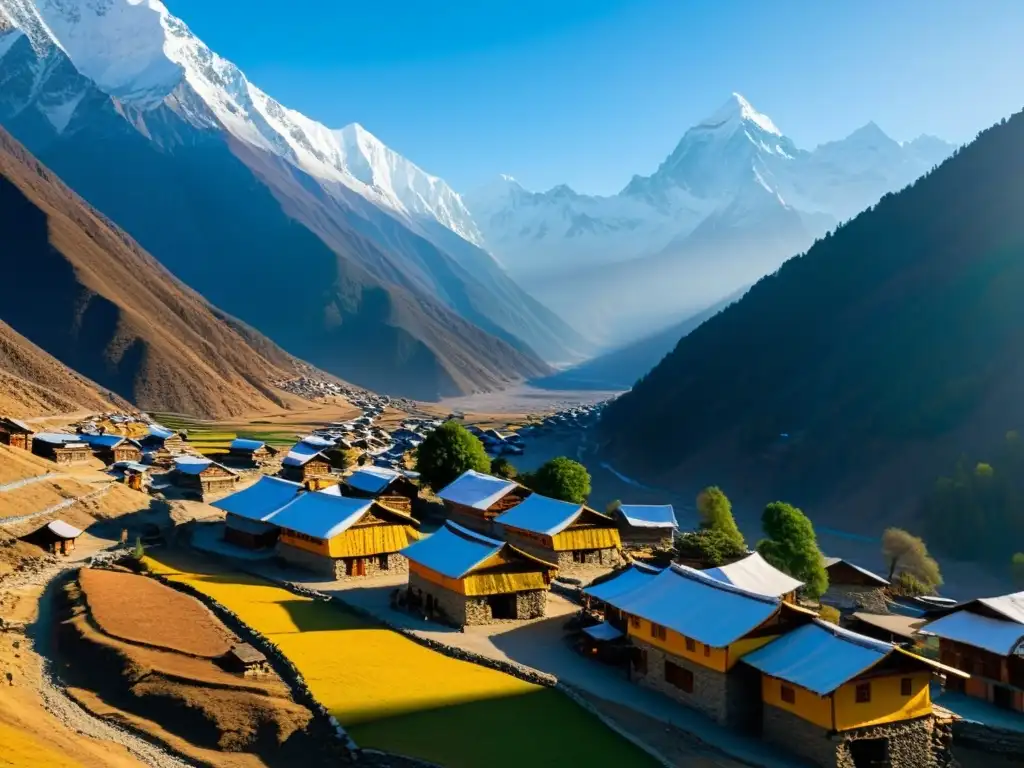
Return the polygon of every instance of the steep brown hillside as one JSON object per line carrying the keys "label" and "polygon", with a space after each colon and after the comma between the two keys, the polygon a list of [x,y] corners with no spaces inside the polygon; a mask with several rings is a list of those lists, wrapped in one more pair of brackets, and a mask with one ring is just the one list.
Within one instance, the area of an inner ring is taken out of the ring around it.
{"label": "steep brown hillside", "polygon": [[[216,309],[174,277],[124,233],[78,197],[4,131],[0,130],[0,266],[4,278],[0,293],[0,318],[19,334],[92,381],[146,409],[175,411],[206,417],[223,417],[283,403],[272,382],[293,375],[296,361],[265,338]],[[37,349],[26,354],[24,344],[10,343],[10,352],[0,356],[0,368],[75,403],[86,395],[60,373],[63,384],[46,383],[54,362],[41,359]],[[97,395],[89,404],[100,405],[105,398]],[[51,408],[64,407],[57,398]]]}

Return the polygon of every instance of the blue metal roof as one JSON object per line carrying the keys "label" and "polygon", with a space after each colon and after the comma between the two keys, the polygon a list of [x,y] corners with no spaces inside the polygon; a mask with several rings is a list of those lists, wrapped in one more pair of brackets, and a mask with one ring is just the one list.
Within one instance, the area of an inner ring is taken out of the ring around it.
{"label": "blue metal roof", "polygon": [[237,438],[232,441],[229,447],[231,450],[248,451],[255,451],[264,447],[265,443],[261,441],[251,439]]}
{"label": "blue metal roof", "polygon": [[227,512],[251,520],[264,522],[269,520],[282,508],[295,499],[302,487],[300,484],[273,477],[263,476],[253,485],[214,502],[210,505]]}
{"label": "blue metal roof", "polygon": [[175,433],[173,431],[153,422],[152,424],[148,425],[148,434],[151,436],[166,440],[167,439],[173,437]]}
{"label": "blue metal roof", "polygon": [[62,433],[38,433],[33,436],[34,440],[53,445],[84,444],[84,442],[81,435]]}
{"label": "blue metal roof", "polygon": [[119,445],[123,442],[128,442],[133,445],[138,445],[134,441],[129,439],[124,436],[115,434],[83,434],[79,436],[83,439],[82,440],[94,448],[113,448]]}
{"label": "blue metal roof", "polygon": [[444,526],[428,537],[412,544],[400,552],[411,561],[447,577],[455,579],[461,578],[506,546],[505,542],[487,537],[468,530],[448,520]]}
{"label": "blue metal roof", "polygon": [[372,500],[358,499],[315,492],[308,492],[302,494],[279,510],[273,517],[272,522],[280,527],[320,539],[329,539],[342,533],[353,525],[368,512],[373,504]]}
{"label": "blue metal roof", "polygon": [[598,584],[587,587],[582,590],[583,594],[603,602],[608,602],[614,605],[616,599],[634,590],[647,584],[660,573],[660,569],[640,564],[633,563],[611,578]]}

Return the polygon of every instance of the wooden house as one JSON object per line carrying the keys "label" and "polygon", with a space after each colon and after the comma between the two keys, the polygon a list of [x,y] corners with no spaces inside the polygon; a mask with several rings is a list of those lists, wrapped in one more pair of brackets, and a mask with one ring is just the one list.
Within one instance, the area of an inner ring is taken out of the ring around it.
{"label": "wooden house", "polygon": [[220,659],[220,665],[227,671],[242,675],[246,677],[256,677],[272,673],[272,669],[265,655],[252,646],[246,643],[240,643],[232,646]]}
{"label": "wooden house", "polygon": [[61,520],[53,520],[21,538],[21,540],[35,545],[51,553],[67,556],[73,552],[77,538],[82,535],[82,531]]}
{"label": "wooden house", "polygon": [[271,522],[280,528],[277,554],[290,563],[326,576],[332,579],[407,572],[408,562],[400,552],[419,537],[417,521],[409,514],[388,508],[373,500],[355,499],[320,491],[303,493],[272,516]]}
{"label": "wooden house", "polygon": [[143,454],[141,446],[138,442],[117,434],[96,434],[84,433],[78,436],[88,444],[94,455],[109,466],[118,462],[141,462]]}
{"label": "wooden house", "polygon": [[21,421],[7,417],[0,417],[0,443],[11,447],[25,450],[29,450],[32,437],[33,431],[28,425]]}
{"label": "wooden house", "polygon": [[240,479],[237,472],[210,460],[187,455],[174,458],[173,482],[178,487],[195,492],[202,498],[209,496],[228,492],[234,489]]}
{"label": "wooden house", "polygon": [[948,689],[982,700],[1001,708],[1024,713],[1024,591],[998,597],[977,599],[952,608],[940,617],[925,624],[921,629],[939,638],[939,661],[970,675],[970,679],[955,681]]}
{"label": "wooden house", "polygon": [[87,461],[93,456],[89,447],[78,435],[62,433],[39,433],[33,436],[32,447],[33,453],[61,465],[68,465]]}
{"label": "wooden house", "polygon": [[545,616],[549,585],[557,569],[553,563],[546,562],[508,543],[487,537],[448,521],[437,532],[402,551],[409,561],[409,582],[408,599],[412,606],[455,626],[485,624],[497,620],[522,620]]}
{"label": "wooden house", "polygon": [[585,608],[603,614],[605,621],[623,633],[627,631],[627,618],[615,605],[617,598],[644,586],[660,573],[662,569],[636,562],[632,562],[624,567],[596,580],[582,590],[582,596]]}
{"label": "wooden house", "polygon": [[841,611],[853,611],[864,605],[880,605],[890,585],[888,580],[877,574],[841,558],[830,557],[825,559],[825,566],[829,581],[829,588],[821,599],[821,603],[833,606]]}
{"label": "wooden house", "polygon": [[332,447],[334,443],[328,440],[314,436],[308,436],[292,447],[283,460],[281,474],[283,478],[297,482],[303,482],[313,478],[329,475],[332,469],[331,461],[324,451]]}
{"label": "wooden house", "polygon": [[437,495],[442,499],[447,510],[449,519],[462,526],[486,535],[495,536],[498,530],[494,525],[495,518],[516,505],[531,493],[514,481],[495,477],[468,469],[454,481],[439,491]]}
{"label": "wooden house", "polygon": [[373,466],[356,468],[344,481],[346,495],[357,498],[374,498],[386,506],[411,513],[413,501],[418,497],[419,486],[408,474],[398,470]]}
{"label": "wooden house", "polygon": [[280,529],[271,522],[278,511],[297,498],[302,489],[301,484],[262,475],[253,485],[216,501],[210,505],[225,512],[225,541],[249,549],[271,548],[277,543]]}
{"label": "wooden house", "polygon": [[554,562],[560,569],[570,569],[576,565],[587,564],[613,566],[621,564],[621,542],[615,522],[611,518],[584,505],[561,501],[534,493],[493,521],[503,536],[510,543],[535,555],[546,561]]}
{"label": "wooden house", "polygon": [[888,766],[892,768],[914,768],[933,765],[933,723],[930,684],[935,673],[958,675],[955,671],[892,645],[816,619],[744,656],[743,663],[761,674],[761,732],[764,738],[823,768],[842,766]]}
{"label": "wooden house", "polygon": [[707,575],[723,582],[757,594],[778,598],[790,603],[795,603],[798,590],[803,587],[803,583],[776,568],[763,559],[760,554],[754,552],[742,559],[726,565],[702,571]]}
{"label": "wooden house", "polygon": [[184,440],[179,433],[155,423],[150,423],[147,427],[147,433],[139,439],[139,443],[145,452],[158,452],[167,451],[173,453],[182,451],[184,447]]}
{"label": "wooden house", "polygon": [[242,438],[237,438],[229,444],[228,454],[231,459],[250,466],[261,466],[274,458],[278,454],[278,450],[261,441]]}
{"label": "wooden house", "polygon": [[151,466],[131,461],[116,462],[108,468],[108,474],[122,482],[133,490],[144,492],[150,485],[152,481],[151,472]]}
{"label": "wooden house", "polygon": [[675,535],[678,530],[678,526],[672,505],[621,505],[613,511],[613,517],[617,522],[621,539],[624,546],[631,547],[671,547]]}
{"label": "wooden house", "polygon": [[630,674],[632,680],[659,691],[727,726],[755,728],[760,719],[759,678],[748,669],[736,666],[743,657],[789,631],[811,621],[817,614],[779,599],[755,593],[719,581],[693,569],[673,564],[638,588],[607,598],[607,603],[628,617],[627,632],[634,651]]}

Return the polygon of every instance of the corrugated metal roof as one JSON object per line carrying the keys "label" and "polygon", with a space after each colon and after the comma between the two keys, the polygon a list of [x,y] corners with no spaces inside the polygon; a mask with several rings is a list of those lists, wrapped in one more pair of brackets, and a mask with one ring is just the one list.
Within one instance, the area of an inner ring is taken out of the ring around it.
{"label": "corrugated metal roof", "polygon": [[174,431],[155,423],[153,423],[148,425],[148,435],[165,440],[174,436]]}
{"label": "corrugated metal roof", "polygon": [[607,622],[601,622],[599,624],[583,628],[583,632],[595,640],[600,641],[610,641],[620,638],[624,636],[622,632]]}
{"label": "corrugated metal roof", "polygon": [[621,505],[618,509],[627,523],[631,526],[645,528],[668,528],[677,529],[678,525],[672,505]]}
{"label": "corrugated metal roof", "polygon": [[327,460],[321,452],[321,447],[304,441],[301,441],[291,448],[281,463],[285,466],[303,466],[315,457],[320,456]]}
{"label": "corrugated metal roof", "polygon": [[843,563],[875,581],[881,586],[888,586],[890,582],[886,579],[874,573],[851,562],[837,557],[825,557],[825,565],[826,569],[840,563]]}
{"label": "corrugated metal roof", "polygon": [[1010,620],[1020,624],[1024,624],[1024,592],[1019,592],[991,598],[982,598],[977,601]]}
{"label": "corrugated metal roof", "polygon": [[64,433],[38,433],[33,436],[33,439],[47,444],[60,446],[81,445],[87,445],[82,439],[80,435]]}
{"label": "corrugated metal roof", "polygon": [[264,447],[265,443],[261,441],[251,439],[237,438],[230,443],[229,450],[248,451],[255,451]]}
{"label": "corrugated metal roof", "polygon": [[198,475],[210,466],[214,465],[224,470],[233,475],[239,474],[231,469],[211,460],[189,455],[178,456],[173,459],[176,470],[185,474]]}
{"label": "corrugated metal roof", "polygon": [[681,634],[714,647],[722,648],[739,639],[763,623],[778,610],[781,603],[778,599],[747,591],[717,580],[686,566],[673,564],[643,586],[613,599],[611,604],[624,611],[672,629]]}
{"label": "corrugated metal roof", "polygon": [[734,563],[704,571],[710,577],[755,593],[772,597],[779,597],[801,588],[803,583],[776,569],[755,552]]}
{"label": "corrugated metal roof", "polygon": [[539,534],[552,536],[564,530],[576,520],[584,509],[583,505],[566,502],[533,493],[519,504],[495,518],[495,523]]}
{"label": "corrugated metal roof", "polygon": [[358,521],[372,507],[372,500],[357,499],[320,493],[304,493],[279,510],[273,518],[273,523],[277,526],[320,539],[329,539],[342,533]]}
{"label": "corrugated metal roof", "polygon": [[47,528],[53,533],[61,538],[72,539],[79,537],[84,532],[79,529],[61,520],[53,520],[47,524]]}
{"label": "corrugated metal roof", "polygon": [[81,434],[82,440],[94,448],[114,448],[124,442],[138,446],[136,442],[120,435],[112,434]]}
{"label": "corrugated metal roof", "polygon": [[510,480],[495,477],[467,469],[462,475],[440,491],[437,495],[442,500],[478,509],[486,509],[517,487],[517,483]]}
{"label": "corrugated metal roof", "polygon": [[827,695],[872,667],[895,651],[893,644],[876,640],[819,620],[810,623],[784,635],[765,646],[743,657],[744,662],[766,674],[800,686],[821,696]]}
{"label": "corrugated metal roof", "polygon": [[364,466],[355,471],[344,481],[352,488],[368,493],[379,493],[401,475],[397,470],[373,466]]}
{"label": "corrugated metal roof", "polygon": [[470,531],[450,521],[446,521],[445,525],[429,536],[405,548],[401,553],[411,561],[449,578],[459,579],[506,546],[505,542],[493,539]]}
{"label": "corrugated metal roof", "polygon": [[213,502],[211,506],[249,520],[266,521],[287,504],[293,501],[302,487],[300,484],[273,477],[263,476],[254,485]]}
{"label": "corrugated metal roof", "polygon": [[968,610],[958,610],[922,626],[923,630],[945,639],[960,642],[1004,656],[1009,655],[1024,638],[1024,625],[1014,621],[997,619],[979,615]]}
{"label": "corrugated metal roof", "polygon": [[616,601],[621,597],[637,589],[646,585],[662,571],[635,563],[622,570],[615,576],[598,584],[588,586],[582,590],[582,594],[617,607]]}
{"label": "corrugated metal roof", "polygon": [[24,431],[29,433],[33,432],[32,428],[23,421],[16,419],[8,417],[0,418],[0,422],[5,422],[10,424]]}
{"label": "corrugated metal roof", "polygon": [[895,614],[874,614],[866,612],[853,612],[852,617],[869,625],[908,639],[913,639],[923,623],[923,619]]}

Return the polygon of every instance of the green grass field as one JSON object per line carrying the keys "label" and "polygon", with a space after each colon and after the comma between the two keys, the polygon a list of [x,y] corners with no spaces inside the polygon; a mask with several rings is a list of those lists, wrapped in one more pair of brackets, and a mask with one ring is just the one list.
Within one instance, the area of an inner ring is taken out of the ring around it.
{"label": "green grass field", "polygon": [[205,454],[213,454],[225,452],[233,439],[239,437],[249,438],[262,441],[276,448],[287,448],[296,442],[296,430],[270,429],[266,422],[241,423],[206,421],[172,413],[152,413],[153,417],[161,424],[176,431],[187,430],[190,445],[199,452]]}

